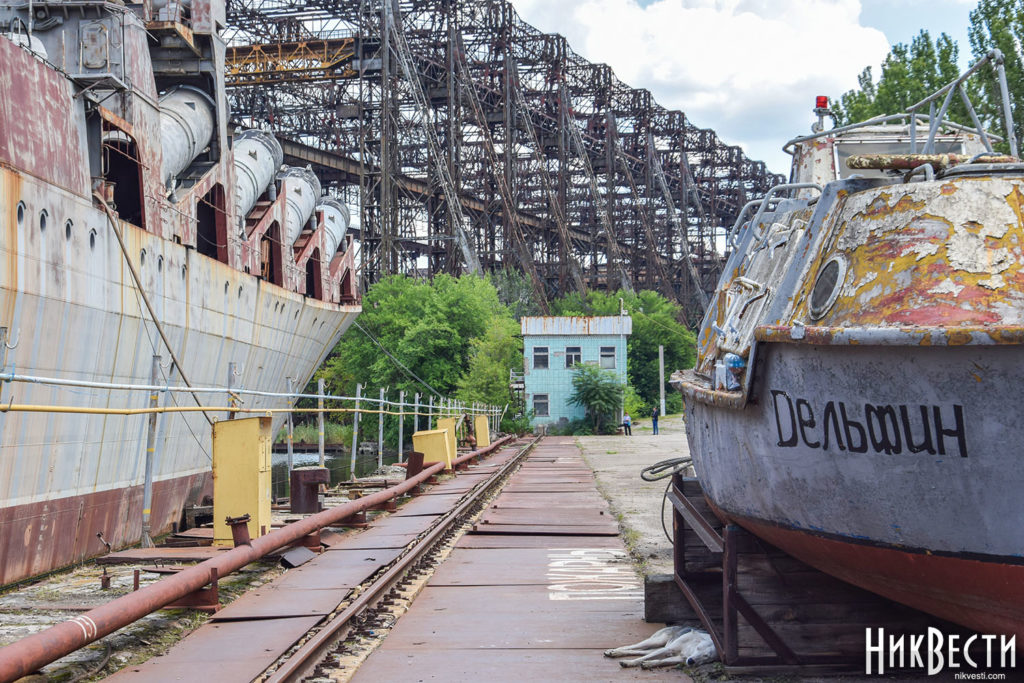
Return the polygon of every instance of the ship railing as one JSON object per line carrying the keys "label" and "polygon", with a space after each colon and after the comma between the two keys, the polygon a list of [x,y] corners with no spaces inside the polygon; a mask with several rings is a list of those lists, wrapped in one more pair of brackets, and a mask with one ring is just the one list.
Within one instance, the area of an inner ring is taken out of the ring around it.
{"label": "ship railing", "polygon": [[[875,117],[864,121],[792,139],[784,146],[783,151],[792,154],[795,145],[806,141],[882,124],[909,121],[910,154],[918,154],[918,121],[928,125],[928,134],[920,154],[934,154],[936,138],[942,127],[977,134],[988,153],[993,155],[992,141],[1003,142],[1004,138],[987,131],[980,120],[964,86],[965,82],[973,76],[986,64],[994,65],[999,85],[1002,115],[1011,156],[1018,157],[1018,148],[1004,65],[1005,60],[1001,50],[993,49],[957,78],[908,108],[904,113]],[[954,94],[958,94],[963,102],[973,125],[969,126],[945,120]],[[922,112],[926,105],[928,109],[927,115]],[[942,100],[937,113],[936,104]]]}
{"label": "ship railing", "polygon": [[[755,206],[759,206],[754,218],[748,223],[755,232],[759,223],[771,201],[781,193],[802,189],[816,189],[820,195],[822,188],[818,183],[785,183],[771,187],[763,198],[749,201],[740,211],[734,224],[727,235],[727,245],[735,250],[738,245],[745,216]],[[754,235],[758,247],[770,230],[766,229]],[[777,198],[781,200],[782,196]]]}
{"label": "ship railing", "polygon": [[[4,371],[0,374],[0,383],[17,382],[71,388],[134,392],[149,394],[217,394],[228,397],[228,405],[218,406],[206,404],[201,406],[169,405],[141,408],[92,408],[83,406],[18,404],[6,401],[0,403],[0,412],[39,412],[120,415],[150,415],[156,413],[227,412],[231,418],[236,415],[267,415],[300,413],[347,414],[359,417],[367,415],[408,417],[414,420],[414,431],[419,431],[421,417],[427,427],[441,417],[486,416],[494,433],[499,430],[501,420],[507,407],[467,401],[441,395],[432,389],[430,395],[413,394],[410,401],[404,391],[399,391],[397,400],[388,397],[388,389],[380,389],[376,398],[363,393],[364,386],[358,384],[356,396],[328,393],[324,384],[318,385],[318,393],[264,391],[231,386],[195,387],[164,384],[131,384],[36,376]],[[245,406],[242,396],[281,400],[287,407]],[[296,405],[301,399],[316,400],[316,407],[303,407]],[[336,405],[324,407],[328,400]]]}

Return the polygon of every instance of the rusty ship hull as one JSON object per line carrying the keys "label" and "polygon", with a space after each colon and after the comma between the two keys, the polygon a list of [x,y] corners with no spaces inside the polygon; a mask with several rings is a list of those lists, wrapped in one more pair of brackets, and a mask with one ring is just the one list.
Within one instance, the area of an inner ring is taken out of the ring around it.
{"label": "rusty ship hull", "polygon": [[1024,375],[1024,169],[1015,156],[995,157],[983,133],[959,126],[925,123],[906,115],[800,138],[788,145],[794,156],[792,180],[738,219],[731,238],[733,248],[698,337],[697,367],[674,374],[672,383],[684,395],[688,438],[697,476],[717,513],[810,565],[892,599],[984,633],[1024,635],[1024,496],[1024,473],[1019,466],[1022,413],[1016,395]]}
{"label": "rusty ship hull", "polygon": [[[697,472],[707,496],[724,516],[806,563],[856,585],[984,633],[1024,633],[1024,564],[1019,492],[1024,484],[1017,449],[993,435],[1014,433],[1019,417],[1004,410],[1011,388],[1024,380],[1024,354],[1019,346],[903,348],[781,341],[759,344],[760,387],[745,410],[717,410],[693,393],[686,397],[688,436]],[[951,395],[948,378],[957,377],[961,390]]]}
{"label": "rusty ship hull", "polygon": [[[351,237],[326,225],[327,213],[313,207],[321,188],[315,179],[276,179],[281,152],[263,154],[263,178],[246,196],[235,188],[240,164],[259,158],[252,146],[242,160],[232,156],[223,86],[222,0],[196,0],[163,7],[102,2],[77,3],[70,14],[60,3],[36,3],[35,31],[30,40],[0,34],[0,327],[7,328],[4,371],[13,375],[115,385],[151,385],[154,355],[162,357],[159,385],[213,387],[232,386],[264,392],[287,392],[289,377],[301,388],[360,311]],[[116,548],[138,542],[142,534],[144,469],[148,428],[146,416],[86,413],[148,407],[151,391],[59,386],[44,382],[2,382],[3,403],[42,407],[37,411],[0,412],[0,586],[65,566],[106,551],[102,538]],[[153,535],[169,530],[188,502],[198,502],[211,484],[211,419],[224,419],[226,412],[164,412],[157,421],[150,524]],[[0,7],[5,27],[32,26],[22,6]],[[159,400],[165,408],[197,406],[189,392],[169,392]],[[243,395],[246,409],[285,407],[285,399]],[[204,406],[226,406],[228,393],[197,395]],[[185,139],[176,150],[167,130]],[[265,134],[263,146],[277,144]]]}

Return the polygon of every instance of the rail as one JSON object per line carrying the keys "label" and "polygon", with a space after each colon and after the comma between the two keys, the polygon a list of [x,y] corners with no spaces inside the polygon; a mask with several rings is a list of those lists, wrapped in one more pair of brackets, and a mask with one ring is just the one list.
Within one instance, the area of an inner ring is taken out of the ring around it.
{"label": "rail", "polygon": [[[399,559],[386,573],[365,590],[332,621],[327,624],[315,635],[293,652],[268,677],[264,678],[265,683],[288,683],[304,680],[329,652],[333,644],[343,638],[351,620],[391,590],[399,581],[413,563],[421,557],[449,531],[480,499],[484,494],[504,478],[534,446],[540,438],[535,438],[527,447],[479,484],[435,524],[412,550]],[[468,462],[475,456],[470,454],[456,459],[453,464],[458,465]]]}
{"label": "rail", "polygon": [[[0,649],[0,681],[7,682],[16,680],[202,588],[214,578],[223,577],[274,551],[293,544],[325,527],[336,524],[351,516],[375,507],[412,490],[443,469],[445,463],[437,463],[397,485],[316,514],[269,533],[136,591]],[[469,453],[455,460],[459,464],[492,452],[513,438],[510,434],[497,440],[489,446]]]}

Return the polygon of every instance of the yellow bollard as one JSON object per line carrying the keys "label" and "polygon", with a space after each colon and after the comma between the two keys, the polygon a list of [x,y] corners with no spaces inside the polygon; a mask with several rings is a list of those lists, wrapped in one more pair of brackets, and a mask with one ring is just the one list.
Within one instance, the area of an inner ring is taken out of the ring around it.
{"label": "yellow bollard", "polygon": [[413,434],[413,449],[424,454],[423,462],[424,466],[438,462],[444,462],[447,470],[452,470],[452,462],[455,458],[454,439],[448,429],[437,429],[420,431]]}
{"label": "yellow bollard", "polygon": [[474,420],[474,430],[476,442],[475,449],[480,449],[489,446],[491,442],[489,431],[489,421],[487,415],[477,415]]}
{"label": "yellow bollard", "polygon": [[249,513],[248,531],[251,538],[256,538],[271,531],[271,460],[272,438],[270,416],[216,422],[213,426],[214,540],[214,545],[233,546],[232,530],[225,522],[226,517],[239,517]]}
{"label": "yellow bollard", "polygon": [[448,432],[449,447],[453,460],[456,456],[457,448],[457,443],[456,426],[459,419],[452,417],[440,418],[437,421],[437,430],[447,430]]}

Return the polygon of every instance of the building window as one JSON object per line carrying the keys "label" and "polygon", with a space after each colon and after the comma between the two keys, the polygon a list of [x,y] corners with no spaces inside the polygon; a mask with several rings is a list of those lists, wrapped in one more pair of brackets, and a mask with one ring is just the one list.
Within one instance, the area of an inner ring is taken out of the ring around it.
{"label": "building window", "polygon": [[565,367],[570,368],[582,362],[581,346],[567,346],[565,352]]}
{"label": "building window", "polygon": [[535,394],[533,397],[533,408],[535,417],[549,417],[549,394]]}
{"label": "building window", "polygon": [[548,360],[548,347],[544,346],[538,346],[533,348],[533,369],[546,369],[549,367]]}
{"label": "building window", "polygon": [[602,346],[600,349],[600,367],[607,369],[616,369],[616,350],[614,346]]}

